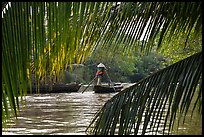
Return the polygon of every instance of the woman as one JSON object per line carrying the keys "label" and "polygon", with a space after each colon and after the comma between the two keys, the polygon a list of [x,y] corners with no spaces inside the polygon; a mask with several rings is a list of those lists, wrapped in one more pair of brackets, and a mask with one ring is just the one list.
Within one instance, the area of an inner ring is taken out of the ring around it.
{"label": "woman", "polygon": [[106,68],[104,64],[100,63],[97,67],[97,69],[98,69],[96,74],[97,78],[97,85],[101,85],[101,80],[104,75],[106,71]]}

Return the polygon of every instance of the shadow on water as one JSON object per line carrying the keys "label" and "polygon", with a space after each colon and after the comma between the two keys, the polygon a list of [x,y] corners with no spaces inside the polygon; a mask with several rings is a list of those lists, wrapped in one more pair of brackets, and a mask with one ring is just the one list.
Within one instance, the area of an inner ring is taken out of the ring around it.
{"label": "shadow on water", "polygon": [[[12,126],[6,129],[3,129],[2,134],[4,135],[8,134],[17,135],[25,135],[23,134],[33,135],[85,135],[85,131],[87,127],[90,123],[94,115],[97,111],[99,109],[103,106],[103,104],[117,93],[97,94],[92,91],[88,90],[82,94],[81,92],[75,93],[58,93],[42,94],[38,94],[26,96],[26,107],[20,111],[18,119],[15,125],[13,121],[11,124]],[[186,127],[181,128],[179,133],[174,132],[177,134],[201,134],[202,126],[194,126],[194,128],[200,128],[196,131],[192,129],[191,133],[186,132],[188,128],[193,128],[187,123]]]}

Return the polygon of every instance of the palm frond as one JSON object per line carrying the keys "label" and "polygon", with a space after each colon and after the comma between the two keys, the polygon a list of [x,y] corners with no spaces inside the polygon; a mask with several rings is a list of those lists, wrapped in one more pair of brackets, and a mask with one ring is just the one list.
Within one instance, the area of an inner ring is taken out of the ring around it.
{"label": "palm frond", "polygon": [[[102,11],[106,16],[106,9],[103,9],[103,5],[108,5],[107,7],[111,7],[111,6],[106,3],[78,2],[59,3],[61,2],[12,2],[7,4],[9,9],[2,11],[4,15],[2,19],[2,29],[3,33],[2,50],[4,51],[2,54],[2,70],[3,76],[2,85],[4,85],[3,89],[9,100],[13,116],[16,118],[19,107],[19,103],[18,96],[26,95],[28,86],[32,90],[32,84],[35,83],[39,86],[42,81],[46,82],[50,82],[53,76],[58,79],[63,70],[64,70],[66,65],[75,63],[79,63],[85,60],[90,54],[93,48],[93,46],[100,33],[98,27],[95,22],[97,22],[97,15]],[[7,104],[4,104],[3,112],[7,113]],[[5,97],[2,102],[7,102]]]}
{"label": "palm frond", "polygon": [[[133,3],[129,3],[121,3],[116,9],[111,11],[110,20],[106,20],[107,29],[104,28],[104,32],[106,32],[97,43],[97,47],[100,48],[102,45],[103,47],[101,48],[110,47],[109,45],[114,45],[116,39],[117,46],[119,42],[120,43],[124,43],[124,49],[128,51],[129,47],[138,47],[138,51],[140,50],[146,53],[150,52],[153,46],[154,41],[156,36],[159,35],[159,41],[156,48],[160,48],[162,42],[164,38],[168,38],[169,41],[175,38],[183,32],[186,36],[186,42],[188,39],[188,37],[192,30],[196,30],[196,34],[201,31],[197,28],[202,28],[201,19],[202,12],[201,11],[201,3],[199,2],[139,2]],[[144,41],[141,46],[139,43],[140,40]]]}
{"label": "palm frond", "polygon": [[[149,129],[149,132],[162,132],[157,129],[162,122],[163,125],[163,135],[167,126],[168,128],[168,134],[172,127],[173,127],[175,118],[178,111],[185,117],[187,111],[196,91],[199,92],[197,101],[201,96],[201,89],[200,84],[202,76],[202,53],[198,53],[191,56],[168,67],[161,70],[142,80],[130,87],[125,89],[117,94],[107,102],[105,104],[96,114],[94,118],[89,126],[86,130],[88,134],[99,134],[103,135],[110,134],[139,134],[139,130],[142,130],[140,134],[145,134]],[[151,128],[147,129],[148,125]],[[154,131],[156,127],[157,131]]]}
{"label": "palm frond", "polygon": [[6,6],[8,3],[9,2],[2,2],[2,10],[4,10]]}
{"label": "palm frond", "polygon": [[[70,64],[83,62],[88,57],[96,50],[100,50],[113,51],[115,53],[122,49],[128,52],[135,48],[137,52],[150,52],[156,35],[160,33],[160,40],[158,46],[162,43],[163,37],[174,38],[175,34],[179,35],[180,32],[185,32],[187,39],[192,30],[199,33],[202,29],[202,25],[201,2],[192,2],[188,3],[182,2],[178,3],[172,2],[145,2],[127,3],[123,2],[119,3],[115,2],[68,2],[64,3],[58,2],[14,2],[4,3],[3,1],[2,6],[2,52],[2,84],[4,88],[2,88],[10,103],[12,113],[15,117],[19,108],[19,103],[18,96],[26,95],[27,91],[27,85],[31,88],[33,81],[39,86],[40,82],[45,81],[50,81],[53,75],[57,78],[64,69],[66,65]],[[3,113],[7,114],[8,105],[5,97],[1,99],[4,102]],[[4,10],[7,4],[8,6],[7,10]],[[143,45],[141,45],[141,39],[143,39]],[[146,34],[142,38],[144,31]]]}

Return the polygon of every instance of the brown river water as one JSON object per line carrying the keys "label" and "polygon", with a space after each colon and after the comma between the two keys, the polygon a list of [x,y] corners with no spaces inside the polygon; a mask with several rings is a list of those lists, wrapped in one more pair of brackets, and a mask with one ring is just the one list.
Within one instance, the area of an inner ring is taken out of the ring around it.
{"label": "brown river water", "polygon": [[[105,103],[108,100],[112,97],[118,93],[108,93],[104,94],[94,93],[94,91],[88,90],[82,94],[81,92],[73,93],[58,93],[42,94],[38,94],[30,95],[26,96],[26,106],[21,109],[15,125],[13,121],[7,129],[2,129],[2,134],[5,135],[86,135],[85,131],[87,127],[90,123],[94,115]],[[193,117],[192,121],[188,120],[190,116],[187,115],[187,122],[183,125],[179,127],[178,131],[175,130],[172,134],[180,134],[187,135],[191,134],[200,135],[202,134],[202,116],[200,116],[195,113]],[[152,132],[148,134],[153,134]]]}

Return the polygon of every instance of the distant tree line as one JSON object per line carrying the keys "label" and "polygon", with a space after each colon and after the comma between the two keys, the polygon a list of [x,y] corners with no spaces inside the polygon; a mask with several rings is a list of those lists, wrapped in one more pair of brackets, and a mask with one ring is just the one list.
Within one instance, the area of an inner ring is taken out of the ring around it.
{"label": "distant tree line", "polygon": [[61,80],[68,83],[72,82],[89,83],[95,76],[97,70],[97,66],[100,62],[104,64],[107,68],[107,72],[108,76],[106,75],[104,76],[103,81],[104,82],[109,82],[109,76],[112,82],[120,82],[127,83],[131,82],[132,83],[137,82],[142,79],[155,72],[164,67],[163,62],[165,61],[161,55],[157,53],[151,53],[148,55],[142,56],[136,55],[132,57],[124,56],[117,55],[110,59],[110,58],[106,59],[105,57],[101,58],[97,56],[93,56],[88,59],[83,65],[73,65],[72,68],[70,66],[69,70],[65,71],[61,78],[63,79]]}

